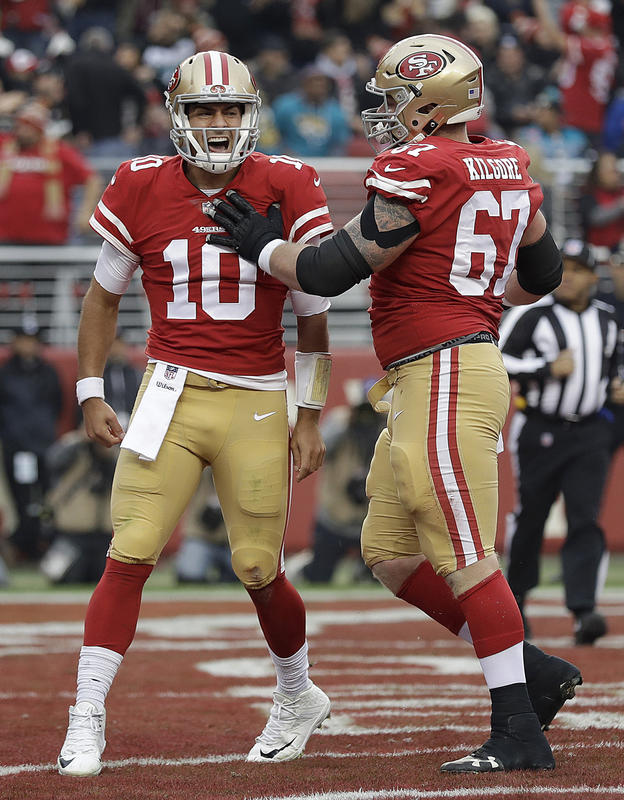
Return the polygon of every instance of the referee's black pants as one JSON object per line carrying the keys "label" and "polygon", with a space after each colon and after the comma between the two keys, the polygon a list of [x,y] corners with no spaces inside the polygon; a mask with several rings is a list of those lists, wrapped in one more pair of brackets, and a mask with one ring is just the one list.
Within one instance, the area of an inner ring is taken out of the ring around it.
{"label": "referee's black pants", "polygon": [[537,414],[527,415],[517,441],[518,497],[519,504],[515,514],[515,528],[509,552],[508,581],[514,595],[521,597],[538,584],[540,554],[545,524],[551,508],[561,491],[564,497],[568,529],[561,553],[566,607],[576,615],[594,609],[599,565],[605,549],[604,534],[597,521],[610,458],[610,425],[598,414],[578,422],[555,421]]}

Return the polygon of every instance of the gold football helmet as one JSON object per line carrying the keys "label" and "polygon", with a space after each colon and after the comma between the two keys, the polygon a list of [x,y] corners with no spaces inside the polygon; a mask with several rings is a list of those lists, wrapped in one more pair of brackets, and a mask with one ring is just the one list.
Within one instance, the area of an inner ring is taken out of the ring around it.
{"label": "gold football helmet", "polygon": [[[205,51],[191,56],[176,68],[165,91],[166,107],[170,115],[172,127],[170,135],[178,154],[190,163],[212,173],[225,173],[240,165],[255,148],[259,136],[258,117],[261,99],[253,78],[246,65],[234,56],[218,51]],[[216,152],[210,149],[209,140],[218,138],[218,134],[227,130],[229,139],[232,129],[191,127],[186,109],[187,105],[198,103],[234,103],[242,105],[242,119],[229,152]]]}
{"label": "gold football helmet", "polygon": [[367,91],[382,96],[383,102],[380,108],[365,110],[362,114],[365,135],[374,150],[380,153],[406,140],[419,142],[445,124],[463,123],[480,117],[483,106],[483,85],[482,64],[472,50],[460,41],[442,35],[418,35],[401,40],[392,47],[379,62],[375,75],[367,84]]}

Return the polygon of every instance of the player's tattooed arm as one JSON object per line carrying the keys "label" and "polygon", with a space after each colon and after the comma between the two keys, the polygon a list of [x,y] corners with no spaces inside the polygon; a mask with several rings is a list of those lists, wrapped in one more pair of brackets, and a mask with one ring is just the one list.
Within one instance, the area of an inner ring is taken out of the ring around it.
{"label": "player's tattooed arm", "polygon": [[406,205],[399,201],[374,194],[368,201],[362,212],[345,226],[345,230],[349,235],[353,243],[373,272],[379,271],[394,261],[400,253],[408,247],[420,232],[420,226]]}
{"label": "player's tattooed arm", "polygon": [[247,260],[257,263],[259,267],[291,288],[326,297],[338,295],[393,262],[411,243],[419,233],[420,227],[408,208],[399,201],[372,194],[361,213],[333,236],[326,239],[317,247],[286,242],[282,239],[282,225],[279,211],[269,209],[268,217],[259,214],[248,201],[233,190],[226,192],[227,201],[216,199],[207,213],[230,235],[212,234],[207,237],[207,243],[234,248]]}

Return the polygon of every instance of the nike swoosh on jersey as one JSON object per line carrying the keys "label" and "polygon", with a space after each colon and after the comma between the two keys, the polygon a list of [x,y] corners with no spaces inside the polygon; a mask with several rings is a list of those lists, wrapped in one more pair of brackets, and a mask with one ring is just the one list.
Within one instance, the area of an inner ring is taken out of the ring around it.
{"label": "nike swoosh on jersey", "polygon": [[265,758],[272,758],[280,752],[287,748],[294,742],[296,737],[294,737],[292,741],[287,743],[287,744],[280,748],[275,749],[266,753],[260,749],[261,756]]}
{"label": "nike swoosh on jersey", "polygon": [[403,409],[396,412],[393,417],[393,421],[397,419],[399,415],[403,413],[405,409]]}
{"label": "nike swoosh on jersey", "polygon": [[315,178],[313,181],[315,186],[320,186],[320,178]]}
{"label": "nike swoosh on jersey", "polygon": [[392,167],[391,165],[387,165],[384,170],[384,172],[393,172],[405,170],[405,167]]}
{"label": "nike swoosh on jersey", "polygon": [[256,411],[254,414],[254,420],[259,421],[269,417],[275,414],[276,412],[277,411],[274,411],[263,414],[258,414]]}

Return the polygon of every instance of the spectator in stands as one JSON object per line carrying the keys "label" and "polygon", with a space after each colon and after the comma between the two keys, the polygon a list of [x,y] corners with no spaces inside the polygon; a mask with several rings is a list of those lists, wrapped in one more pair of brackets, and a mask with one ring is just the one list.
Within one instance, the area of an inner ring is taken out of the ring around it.
{"label": "spectator in stands", "polygon": [[486,75],[490,74],[498,55],[500,36],[500,21],[493,9],[488,6],[475,3],[469,5],[465,10],[465,25],[462,32],[464,40],[476,50],[484,66],[484,71]]}
{"label": "spectator in stands", "polygon": [[[544,193],[543,212],[549,221],[553,219],[553,186],[568,200],[575,175],[571,165],[568,169],[564,165],[571,159],[577,159],[586,155],[591,144],[584,133],[578,129],[564,124],[558,89],[549,87],[535,98],[533,123],[520,129],[517,134],[517,140],[529,153],[531,160],[531,175],[541,183]],[[556,173],[553,169],[552,159],[556,160]]]}
{"label": "spectator in stands", "polygon": [[305,158],[324,156],[334,156],[343,154],[350,135],[349,123],[338,102],[332,94],[331,81],[317,66],[311,65],[300,73],[301,89],[279,96],[273,107],[275,123],[281,138],[282,151]]}
{"label": "spectator in stands", "polygon": [[605,117],[602,135],[602,145],[604,149],[614,153],[620,158],[624,157],[624,87],[620,87],[609,104]]}
{"label": "spectator in stands", "polygon": [[143,63],[152,68],[161,87],[165,89],[171,75],[176,67],[195,52],[195,45],[190,37],[188,28],[185,18],[171,9],[163,8],[155,13],[151,19],[147,34],[147,44],[142,57]]}
{"label": "spectator in stands", "polygon": [[327,449],[319,487],[317,513],[315,522],[312,560],[303,567],[301,575],[305,580],[316,583],[330,582],[340,561],[350,553],[356,556],[358,564],[353,575],[368,580],[372,575],[361,559],[359,542],[362,525],[368,509],[368,499],[366,495],[366,478],[377,440],[385,424],[385,417],[375,411],[367,400],[366,391],[374,382],[374,380],[347,382],[345,389],[349,405],[334,407],[323,420],[322,431]]}
{"label": "spectator in stands", "polygon": [[583,227],[586,241],[595,246],[605,247],[612,251],[616,249],[621,241],[624,229],[624,186],[616,157],[613,153],[603,152],[598,155],[591,168],[580,204]]}
{"label": "spectator in stands", "polygon": [[[78,52],[69,59],[66,69],[66,80],[68,105],[77,144],[91,156],[107,156],[121,159],[131,157],[140,137],[140,126],[146,102],[145,93],[135,77],[113,59],[114,39],[106,28],[90,28],[80,37]],[[127,123],[126,116],[129,112],[132,120]]]}
{"label": "spectator in stands", "polygon": [[335,29],[326,33],[322,45],[321,50],[314,63],[319,70],[334,82],[338,101],[352,129],[359,134],[361,130],[361,120],[357,106],[355,86],[355,78],[357,71],[357,65],[350,39],[343,33]]}
{"label": "spectator in stands", "polygon": [[544,73],[539,67],[527,63],[524,52],[516,38],[506,34],[501,40],[497,52],[495,64],[487,72],[487,86],[493,97],[496,122],[501,126],[507,136],[514,138],[521,127],[534,121],[534,99],[544,87]]}
{"label": "spectator in stands", "polygon": [[51,486],[44,498],[46,512],[50,514],[54,540],[40,562],[40,569],[53,584],[83,583],[96,583],[104,571],[106,556],[111,539],[111,493],[112,481],[119,448],[115,447],[110,449],[89,440],[83,428],[64,434],[49,450],[46,459]]}
{"label": "spectator in stands", "polygon": [[45,548],[41,517],[44,496],[49,484],[49,474],[45,460],[46,453],[56,438],[56,430],[62,406],[61,384],[56,370],[42,355],[38,328],[31,324],[15,331],[8,360],[0,367],[0,436],[6,480],[15,509],[17,524],[8,540],[17,559],[38,560]]}
{"label": "spectator in stands", "polygon": [[183,540],[176,555],[175,566],[176,577],[179,583],[216,583],[223,582],[232,583],[238,580],[231,566],[231,557],[226,528],[214,485],[211,468],[206,468],[203,473],[197,490],[190,503],[183,521]]}
{"label": "spectator in stands", "polygon": [[53,139],[45,133],[50,116],[46,108],[36,103],[28,103],[15,115],[13,132],[0,136],[0,242],[16,244],[42,244],[59,245],[68,242],[72,219],[72,190],[79,185],[84,187],[80,205],[76,212],[75,221],[77,232],[89,231],[88,220],[97,202],[101,188],[100,179],[83,157],[67,143]]}
{"label": "spectator in stands", "polygon": [[594,145],[598,145],[603,125],[604,116],[614,81],[615,70],[617,62],[616,43],[611,34],[611,19],[609,14],[597,10],[586,0],[572,0],[561,7],[561,25],[553,18],[547,0],[532,0],[535,14],[539,24],[536,36],[542,46],[555,48],[561,52],[563,59],[559,72],[559,86],[562,92],[564,120],[566,124],[580,129],[590,137]]}
{"label": "spectator in stands", "polygon": [[268,35],[261,40],[260,48],[250,67],[260,91],[263,105],[263,114],[266,107],[272,105],[277,97],[296,88],[297,84],[297,76],[291,62],[288,47],[285,40],[274,35]]}
{"label": "spectator in stands", "polygon": [[518,139],[531,154],[532,165],[536,160],[553,159],[573,159],[585,157],[590,147],[590,143],[586,135],[577,128],[566,125],[563,118],[559,91],[554,87],[548,87],[535,98],[533,118],[529,125],[521,129],[518,133]]}

